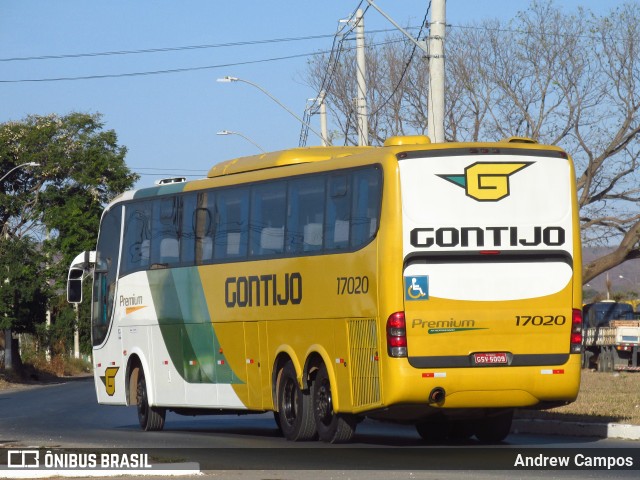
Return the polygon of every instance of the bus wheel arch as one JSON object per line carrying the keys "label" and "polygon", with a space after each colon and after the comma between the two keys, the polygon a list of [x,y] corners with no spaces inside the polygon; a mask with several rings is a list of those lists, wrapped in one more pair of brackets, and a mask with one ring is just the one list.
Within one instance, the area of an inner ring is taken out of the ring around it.
{"label": "bus wheel arch", "polygon": [[292,359],[288,352],[282,351],[277,354],[273,364],[271,389],[272,387],[272,394],[273,408],[274,412],[278,412],[278,390],[280,381],[282,376],[282,372],[285,365],[289,362],[293,363]]}
{"label": "bus wheel arch", "polygon": [[136,405],[139,422],[142,429],[146,431],[158,431],[163,429],[165,421],[166,409],[158,407],[151,407],[149,398],[145,372],[141,358],[133,353],[128,360],[127,369],[126,395],[128,405]]}
{"label": "bus wheel arch", "polygon": [[316,376],[322,365],[326,363],[326,360],[322,354],[316,351],[313,351],[307,356],[303,370],[303,374],[302,378],[303,382],[303,388],[307,389],[311,388]]}
{"label": "bus wheel arch", "polygon": [[313,414],[319,438],[323,441],[329,443],[345,443],[350,441],[354,435],[358,419],[354,414],[336,413],[334,410],[333,396],[335,391],[335,382],[330,377],[326,364],[322,362],[317,371],[311,392],[312,392]]}
{"label": "bus wheel arch", "polygon": [[137,405],[137,385],[139,374],[143,370],[141,359],[135,354],[129,357],[126,370],[126,380],[125,384],[126,390],[126,402],[127,406]]}
{"label": "bus wheel arch", "polygon": [[284,352],[280,352],[276,357],[273,365],[272,374],[271,389],[274,419],[280,433],[283,434],[279,414],[279,408],[278,391],[284,365],[288,362],[292,362],[288,354]]}
{"label": "bus wheel arch", "polygon": [[312,398],[309,389],[301,388],[296,369],[289,356],[282,356],[276,363],[274,370],[274,385],[275,393],[274,409],[277,413],[276,423],[287,440],[296,441],[312,440],[317,438],[312,406]]}

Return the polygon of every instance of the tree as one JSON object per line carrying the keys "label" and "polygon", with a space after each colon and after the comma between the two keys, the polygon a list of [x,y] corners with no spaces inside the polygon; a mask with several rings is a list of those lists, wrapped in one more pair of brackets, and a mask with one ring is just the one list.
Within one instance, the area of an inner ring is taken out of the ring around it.
{"label": "tree", "polygon": [[[18,256],[17,245],[28,244],[39,253],[40,265],[46,268],[46,273],[30,271],[32,283],[45,291],[49,280],[53,289],[59,292],[66,280],[66,269],[76,253],[94,248],[103,206],[118,194],[132,187],[138,177],[129,170],[125,163],[126,148],[117,144],[117,134],[112,130],[105,130],[99,114],[71,113],[67,115],[28,116],[24,120],[0,124],[0,172],[6,172],[23,163],[34,162],[41,165],[32,170],[18,169],[0,183],[0,215],[1,237],[6,240],[6,248]],[[15,322],[5,322],[4,328],[16,328]],[[43,322],[43,317],[31,317],[30,322]],[[16,308],[5,301],[1,308],[6,309]],[[5,317],[17,319],[17,315]]]}
{"label": "tree", "polygon": [[[583,242],[587,245],[616,245],[615,250],[586,264],[583,277],[584,283],[624,261],[640,257],[640,197],[638,160],[640,155],[640,4],[629,3],[600,18],[582,9],[574,14],[567,14],[550,2],[533,2],[527,10],[508,22],[492,20],[450,29],[446,39],[447,81],[445,129],[448,141],[497,140],[514,135],[530,137],[543,143],[558,144],[570,153],[575,160]],[[427,125],[428,63],[407,42],[387,39],[380,48],[368,48],[368,90],[370,137],[378,145],[389,135],[424,134]],[[329,82],[322,85],[327,92],[328,108],[346,143],[355,144],[355,113],[351,99],[355,97],[354,55],[345,51]],[[329,61],[327,57],[319,57],[309,65],[306,78],[310,85],[319,88]]]}
{"label": "tree", "polygon": [[11,332],[22,333],[26,332],[35,333],[35,320],[44,318],[47,301],[47,283],[35,280],[43,277],[44,271],[43,257],[32,240],[27,237],[19,239],[15,238],[0,239],[0,329],[5,330],[5,369],[12,370],[18,351],[14,348]]}

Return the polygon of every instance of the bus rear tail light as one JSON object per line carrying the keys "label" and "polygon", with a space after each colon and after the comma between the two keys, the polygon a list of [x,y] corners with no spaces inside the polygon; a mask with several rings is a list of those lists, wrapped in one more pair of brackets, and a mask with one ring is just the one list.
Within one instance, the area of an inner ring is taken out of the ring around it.
{"label": "bus rear tail light", "polygon": [[570,353],[574,354],[582,352],[583,330],[583,324],[582,311],[579,309],[573,309],[572,316],[572,327],[570,341]]}
{"label": "bus rear tail light", "polygon": [[397,312],[389,316],[386,326],[387,340],[387,344],[389,356],[396,358],[407,357],[407,348],[406,325],[404,312]]}

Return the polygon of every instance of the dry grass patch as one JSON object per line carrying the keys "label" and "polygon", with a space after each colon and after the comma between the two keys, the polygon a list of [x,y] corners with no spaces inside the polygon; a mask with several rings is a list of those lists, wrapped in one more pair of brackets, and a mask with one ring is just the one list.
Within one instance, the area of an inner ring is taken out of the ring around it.
{"label": "dry grass patch", "polygon": [[588,370],[582,370],[581,387],[577,400],[571,404],[545,411],[524,410],[519,412],[520,418],[545,418],[558,420],[571,421],[626,423],[640,425],[640,372],[600,373]]}
{"label": "dry grass patch", "polygon": [[92,372],[92,367],[90,363],[81,359],[72,358],[66,355],[54,355],[51,359],[47,359],[43,353],[36,355],[26,355],[22,366],[10,372],[4,372],[0,371],[0,390],[7,390],[13,388],[22,388],[29,386],[59,382],[61,378],[84,376],[88,375]]}

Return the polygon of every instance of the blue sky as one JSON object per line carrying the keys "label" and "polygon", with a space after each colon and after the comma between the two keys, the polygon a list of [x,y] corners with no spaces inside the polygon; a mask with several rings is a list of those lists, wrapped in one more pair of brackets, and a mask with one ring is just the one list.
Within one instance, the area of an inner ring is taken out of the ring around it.
{"label": "blue sky", "polygon": [[[218,136],[215,132],[226,129],[242,133],[269,151],[297,147],[301,124],[260,91],[248,85],[217,83],[216,78],[231,75],[257,83],[301,117],[307,99],[316,95],[302,80],[310,54],[329,50],[340,19],[348,17],[358,6],[360,0],[278,0],[274,1],[136,0],[0,0],[0,122],[21,119],[30,114],[65,114],[74,111],[103,114],[105,126],[118,132],[119,143],[128,147],[127,164],[142,175],[137,187],[149,186],[159,178],[180,175],[203,177],[213,164],[226,159],[258,153],[258,149],[239,136]],[[448,0],[447,5],[447,24],[462,25],[489,18],[511,18],[530,3],[522,0]],[[402,25],[418,26],[427,9],[428,0],[377,0],[375,4]],[[565,0],[558,3],[567,11],[573,11],[580,5],[602,14],[623,1]],[[67,57],[72,55],[242,43],[246,45],[185,49],[148,53]],[[152,72],[187,68],[181,73],[139,75],[83,80],[49,81],[19,81]],[[370,8],[365,17],[366,31],[393,28],[377,11]],[[68,58],[17,60],[7,59],[62,55]],[[320,144],[318,139],[310,132],[308,145]],[[298,56],[287,60],[263,61],[286,56]],[[264,40],[285,39],[299,40],[259,43]],[[319,130],[318,119],[313,117],[312,124]]]}

